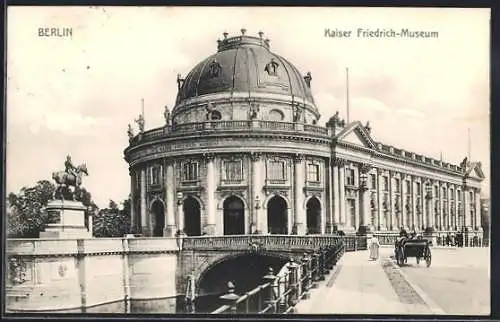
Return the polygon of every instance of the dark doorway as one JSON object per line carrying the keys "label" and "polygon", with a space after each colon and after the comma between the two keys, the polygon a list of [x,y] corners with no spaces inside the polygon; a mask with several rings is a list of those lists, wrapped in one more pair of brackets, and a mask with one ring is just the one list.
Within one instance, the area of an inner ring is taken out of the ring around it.
{"label": "dark doorway", "polygon": [[194,197],[189,197],[184,200],[183,204],[184,220],[184,232],[189,236],[201,236],[201,223],[200,204]]}
{"label": "dark doorway", "polygon": [[315,196],[309,199],[306,205],[307,211],[306,215],[307,225],[307,234],[321,234],[321,205],[319,201]]}
{"label": "dark doorway", "polygon": [[224,217],[224,235],[238,235],[245,234],[245,226],[244,205],[243,201],[239,198],[235,196],[230,196],[225,200],[223,205]]}
{"label": "dark doorway", "polygon": [[153,215],[153,222],[154,220],[153,229],[153,237],[163,237],[163,228],[164,230],[165,221],[164,206],[162,202],[158,200],[154,201],[151,207],[151,212]]}
{"label": "dark doorway", "polygon": [[288,234],[287,209],[287,203],[282,197],[278,196],[273,196],[269,201],[267,207],[267,216],[268,232],[271,234]]}

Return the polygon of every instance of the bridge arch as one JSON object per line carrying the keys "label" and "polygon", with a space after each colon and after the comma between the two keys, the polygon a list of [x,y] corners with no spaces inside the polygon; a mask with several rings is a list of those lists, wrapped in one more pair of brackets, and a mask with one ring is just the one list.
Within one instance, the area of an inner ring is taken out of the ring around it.
{"label": "bridge arch", "polygon": [[195,288],[197,296],[203,296],[215,294],[221,294],[227,292],[227,282],[232,281],[236,286],[237,291],[242,292],[246,292],[260,284],[269,267],[273,268],[275,275],[289,260],[291,255],[281,252],[254,252],[249,251],[222,255],[205,263],[195,272]]}
{"label": "bridge arch", "polygon": [[163,200],[159,197],[155,197],[151,202],[149,207],[149,211],[151,215],[152,233],[152,237],[163,237],[163,233],[165,225],[165,204]]}

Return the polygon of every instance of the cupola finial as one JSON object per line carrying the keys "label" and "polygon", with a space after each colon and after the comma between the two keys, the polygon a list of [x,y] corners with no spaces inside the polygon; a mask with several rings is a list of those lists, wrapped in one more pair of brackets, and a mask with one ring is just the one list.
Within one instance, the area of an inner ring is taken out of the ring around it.
{"label": "cupola finial", "polygon": [[228,34],[229,33],[225,32],[223,34],[224,39],[227,39]]}
{"label": "cupola finial", "polygon": [[258,34],[261,39],[263,38],[264,32],[260,31],[259,32]]}
{"label": "cupola finial", "polygon": [[242,35],[245,35],[247,30],[244,28],[242,28],[241,31]]}

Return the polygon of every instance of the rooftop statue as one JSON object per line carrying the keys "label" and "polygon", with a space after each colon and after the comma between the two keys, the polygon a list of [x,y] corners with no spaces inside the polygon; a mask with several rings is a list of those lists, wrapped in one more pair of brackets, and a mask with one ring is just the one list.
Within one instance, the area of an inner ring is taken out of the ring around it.
{"label": "rooftop statue", "polygon": [[167,105],[166,104],[164,111],[164,118],[167,126],[170,126],[171,124],[171,114],[169,109]]}
{"label": "rooftop statue", "polygon": [[129,139],[132,139],[134,136],[133,130],[130,124],[128,124],[127,134],[128,134]]}
{"label": "rooftop statue", "polygon": [[369,122],[368,120],[365,126],[366,131],[369,133],[371,132],[371,127]]}
{"label": "rooftop statue", "polygon": [[142,114],[141,113],[135,121],[138,124],[139,130],[142,134],[144,132],[145,122],[144,118]]}
{"label": "rooftop statue", "polygon": [[[85,163],[75,166],[72,161],[70,156],[68,155],[64,163],[65,169],[64,171],[58,171],[52,173],[52,177],[55,181],[57,183],[57,187],[55,193],[55,198],[60,199],[75,200],[75,193],[79,190],[82,183],[82,178],[83,174],[88,175],[88,172]],[[70,190],[72,186],[75,190]]]}

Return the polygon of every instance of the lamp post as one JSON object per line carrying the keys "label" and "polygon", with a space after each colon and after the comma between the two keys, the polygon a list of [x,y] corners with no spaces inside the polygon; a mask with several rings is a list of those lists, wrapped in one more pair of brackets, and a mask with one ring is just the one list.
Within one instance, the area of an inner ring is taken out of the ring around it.
{"label": "lamp post", "polygon": [[178,191],[177,196],[177,204],[178,224],[178,230],[176,233],[176,239],[177,245],[180,251],[182,248],[182,239],[185,235],[184,230],[184,224],[183,203],[183,193]]}
{"label": "lamp post", "polygon": [[251,229],[250,233],[253,234],[260,234],[261,232],[258,228],[259,217],[258,214],[260,207],[261,209],[260,202],[260,196],[257,194],[255,197],[255,207],[254,205],[255,210],[254,223],[253,221],[251,225]]}

